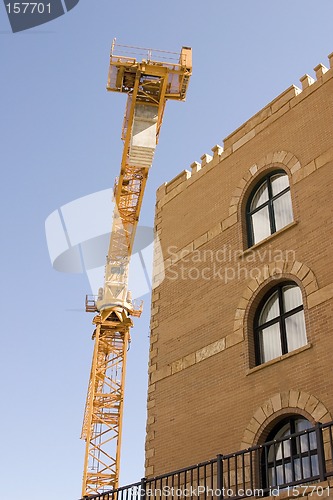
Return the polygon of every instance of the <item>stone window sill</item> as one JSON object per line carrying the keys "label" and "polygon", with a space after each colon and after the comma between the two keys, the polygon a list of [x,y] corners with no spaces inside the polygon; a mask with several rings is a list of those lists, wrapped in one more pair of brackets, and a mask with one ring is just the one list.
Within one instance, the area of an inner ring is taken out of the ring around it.
{"label": "stone window sill", "polygon": [[298,354],[311,348],[313,344],[309,343],[295,350],[280,356],[269,361],[265,363],[263,363],[253,368],[249,369],[246,373],[246,375],[249,375],[267,367]]}
{"label": "stone window sill", "polygon": [[298,224],[298,221],[294,221],[289,224],[285,226],[278,231],[277,231],[254,245],[244,250],[242,254],[238,257],[242,258],[246,255],[254,251],[259,247],[269,242],[276,237],[282,233],[292,228]]}

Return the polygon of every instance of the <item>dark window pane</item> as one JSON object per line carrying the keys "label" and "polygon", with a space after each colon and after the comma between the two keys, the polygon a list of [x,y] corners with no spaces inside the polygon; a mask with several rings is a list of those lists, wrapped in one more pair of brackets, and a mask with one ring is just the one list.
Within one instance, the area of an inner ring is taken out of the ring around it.
{"label": "dark window pane", "polygon": [[268,201],[269,197],[268,193],[267,182],[265,181],[257,190],[253,196],[250,208],[250,211],[252,211],[259,207],[264,203]]}
{"label": "dark window pane", "polygon": [[[309,435],[300,436],[300,443],[301,453],[307,452],[309,450],[309,446],[310,446],[310,450],[316,449],[316,435],[314,431],[307,434]],[[312,427],[311,423],[307,420],[303,419],[298,419],[296,423],[296,432],[299,432],[308,429]]]}
{"label": "dark window pane", "polygon": [[284,312],[288,312],[302,305],[303,304],[301,291],[299,287],[294,285],[283,286],[283,294]]}
{"label": "dark window pane", "polygon": [[275,227],[277,231],[289,224],[293,221],[293,217],[291,199],[290,190],[284,194],[273,201],[275,221]]}
{"label": "dark window pane", "polygon": [[277,323],[269,327],[267,327],[260,331],[260,340],[261,362],[263,363],[282,355],[279,324]]}
{"label": "dark window pane", "polygon": [[276,174],[271,177],[272,194],[275,196],[284,190],[289,187],[289,180],[287,175],[285,174]]}
{"label": "dark window pane", "polygon": [[254,244],[268,237],[271,233],[270,223],[269,216],[269,211],[267,205],[261,209],[253,214],[251,216],[253,235],[253,244]]}
{"label": "dark window pane", "polygon": [[304,315],[304,311],[303,310],[299,312],[290,316],[285,319],[286,333],[288,349],[288,353],[298,348],[307,344]]}
{"label": "dark window pane", "polygon": [[280,315],[279,304],[278,296],[278,292],[277,291],[272,294],[272,295],[267,301],[264,306],[260,315],[259,321],[259,325],[262,325],[273,319],[278,317]]}

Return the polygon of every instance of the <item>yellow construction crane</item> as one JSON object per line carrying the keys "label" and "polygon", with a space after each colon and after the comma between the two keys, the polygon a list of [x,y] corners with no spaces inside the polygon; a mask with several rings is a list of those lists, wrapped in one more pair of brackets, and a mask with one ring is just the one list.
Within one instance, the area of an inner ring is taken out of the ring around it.
{"label": "yellow construction crane", "polygon": [[122,426],[126,357],[130,336],[130,328],[134,325],[130,316],[140,316],[143,304],[137,305],[132,301],[128,286],[128,270],[145,187],[149,170],[152,164],[167,99],[184,101],[192,69],[192,49],[184,46],[179,54],[127,46],[116,44],[114,40],[112,45],[107,90],[128,94],[122,132],[124,144],[120,173],[115,182],[114,191],[115,206],[109,247],[105,269],[104,287],[99,289],[98,297],[86,297],[86,311],[97,312],[93,320],[95,327],[93,335],[94,349],[81,437],[86,441],[82,494],[83,498],[118,487]]}

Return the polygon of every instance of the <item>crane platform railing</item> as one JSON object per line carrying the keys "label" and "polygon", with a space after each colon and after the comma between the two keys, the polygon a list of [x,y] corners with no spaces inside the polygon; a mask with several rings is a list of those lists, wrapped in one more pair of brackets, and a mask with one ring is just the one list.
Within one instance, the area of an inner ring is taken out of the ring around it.
{"label": "crane platform railing", "polygon": [[111,57],[116,58],[123,58],[127,61],[133,59],[144,59],[148,62],[157,61],[165,61],[178,63],[180,56],[180,52],[166,51],[165,50],[142,47],[120,44],[116,42],[115,38],[112,43],[111,50]]}

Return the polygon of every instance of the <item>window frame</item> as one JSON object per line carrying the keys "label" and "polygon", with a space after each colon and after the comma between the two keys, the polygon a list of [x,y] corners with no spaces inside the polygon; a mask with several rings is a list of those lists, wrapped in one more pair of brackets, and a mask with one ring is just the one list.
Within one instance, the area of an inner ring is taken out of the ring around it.
{"label": "window frame", "polygon": [[[281,349],[282,353],[282,356],[294,351],[288,351],[287,336],[286,323],[285,319],[301,311],[304,311],[303,295],[300,286],[295,281],[289,280],[287,281],[283,281],[274,286],[269,289],[260,302],[256,310],[254,318],[254,325],[253,329],[254,337],[255,359],[256,366],[259,366],[267,362],[261,360],[260,337],[260,330],[264,329],[277,323],[279,324]],[[283,296],[283,288],[292,285],[299,288],[302,296],[302,304],[291,310],[286,312],[284,311]],[[269,299],[277,290],[278,294],[279,315],[263,324],[259,325],[259,319],[265,305]],[[277,358],[272,358],[272,361]]]}
{"label": "window frame", "polygon": [[[266,206],[268,207],[269,219],[269,223],[271,232],[268,237],[276,233],[276,223],[274,209],[274,201],[282,196],[289,191],[291,193],[290,183],[290,179],[288,174],[285,170],[281,169],[275,169],[271,171],[263,177],[257,182],[252,190],[250,195],[248,198],[246,206],[246,217],[247,235],[248,249],[264,240],[256,242],[254,240],[254,236],[252,220],[252,215],[254,214]],[[250,211],[251,204],[255,195],[258,190],[265,182],[267,182],[268,196],[268,200],[254,210]],[[287,176],[288,180],[288,187],[283,190],[277,194],[273,196],[271,178],[278,174],[283,174]]]}
{"label": "window frame", "polygon": [[[290,456],[284,456],[284,444],[282,444],[282,459],[276,459],[276,451],[273,447],[274,457],[273,462],[268,459],[271,447],[276,445],[276,437],[286,424],[289,424],[290,434],[291,437],[301,431],[296,431],[296,421],[303,420],[309,423],[309,428],[313,427],[307,418],[300,414],[291,414],[277,422],[269,433],[265,442],[266,443],[271,445],[264,449],[261,458],[261,469],[262,483],[264,488],[277,488],[281,486],[281,484],[269,485],[269,469],[275,469],[281,465],[284,467],[290,464],[293,477],[293,483],[296,482],[294,464],[295,460],[302,460],[307,457],[316,456],[318,460],[318,446],[316,433],[315,435],[316,440],[315,447],[311,449],[309,438],[308,439],[309,450],[303,451],[298,451],[297,442],[297,437],[289,438],[290,446]],[[298,435],[299,445],[301,442],[301,437]],[[285,439],[279,444],[287,442]],[[308,478],[304,477],[305,481]],[[312,463],[311,465],[311,472],[312,470]],[[308,477],[311,479],[312,476]]]}

